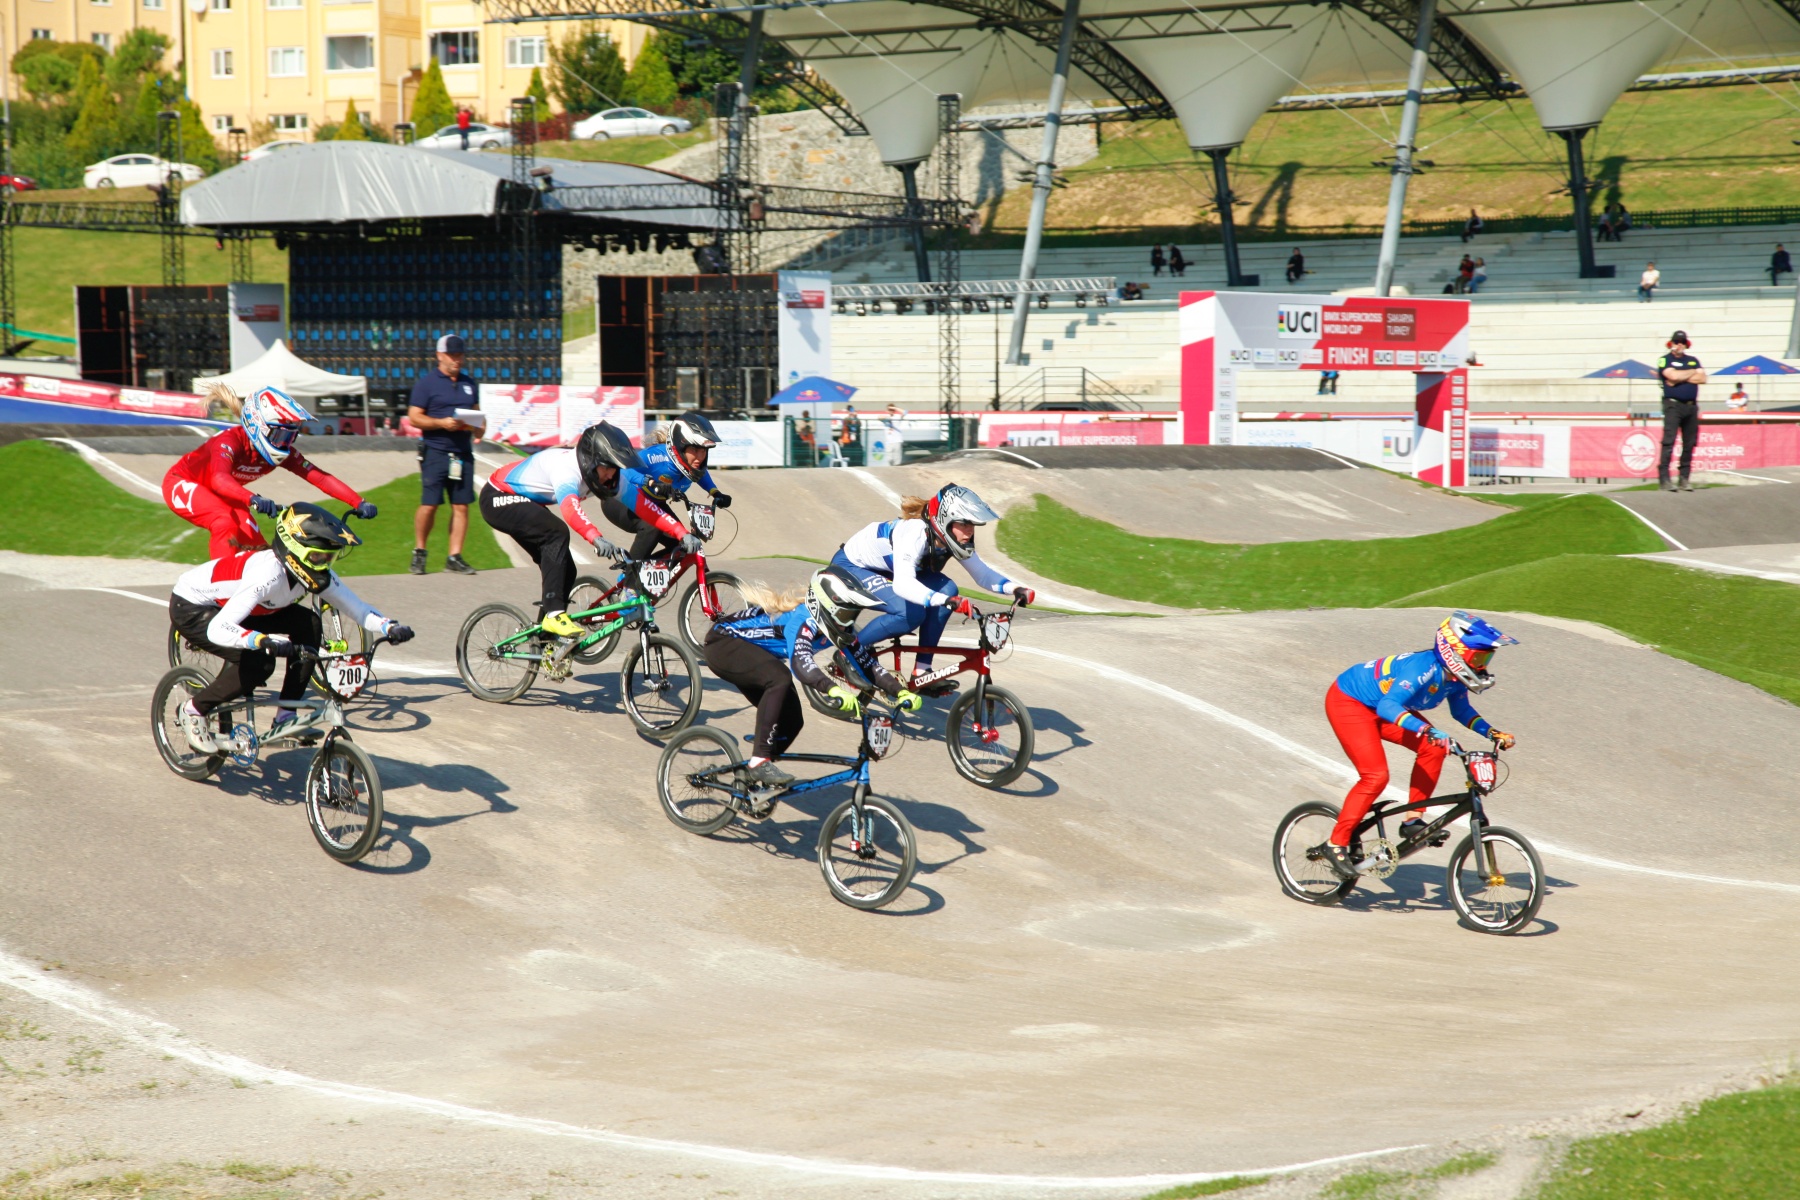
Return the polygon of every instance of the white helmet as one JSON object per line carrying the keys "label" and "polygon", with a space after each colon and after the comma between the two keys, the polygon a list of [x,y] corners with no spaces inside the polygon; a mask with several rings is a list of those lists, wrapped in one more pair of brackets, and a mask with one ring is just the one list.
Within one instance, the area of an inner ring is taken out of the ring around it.
{"label": "white helmet", "polygon": [[241,421],[252,445],[263,459],[273,466],[280,466],[291,453],[296,439],[310,417],[306,410],[285,393],[272,387],[264,387],[256,390],[244,404]]}
{"label": "white helmet", "polygon": [[688,411],[670,422],[669,439],[674,465],[685,476],[693,480],[693,471],[685,460],[682,452],[690,448],[710,449],[718,445],[721,439],[712,422],[703,414],[697,411]]}
{"label": "white helmet", "polygon": [[958,560],[967,560],[974,551],[974,542],[972,534],[969,543],[963,543],[950,534],[949,526],[954,522],[967,522],[980,525],[999,520],[999,516],[972,490],[956,484],[947,484],[926,505],[925,518],[931,531]]}
{"label": "white helmet", "polygon": [[854,627],[858,616],[864,611],[883,608],[882,602],[865,588],[853,575],[842,567],[830,566],[816,573],[810,580],[808,602],[811,615],[834,645],[845,650],[856,640]]}

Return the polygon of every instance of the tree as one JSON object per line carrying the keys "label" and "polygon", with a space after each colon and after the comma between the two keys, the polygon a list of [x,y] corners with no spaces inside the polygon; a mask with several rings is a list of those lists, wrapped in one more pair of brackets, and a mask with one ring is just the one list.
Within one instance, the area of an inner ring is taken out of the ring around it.
{"label": "tree", "polygon": [[526,94],[534,100],[534,119],[540,123],[548,120],[551,115],[551,108],[548,102],[546,89],[540,68],[534,66]]}
{"label": "tree", "polygon": [[105,76],[108,84],[124,103],[129,104],[134,100],[137,92],[147,81],[157,78],[159,64],[171,44],[168,37],[148,27],[136,27],[127,33],[105,64]]}
{"label": "tree", "polygon": [[347,104],[345,115],[334,136],[334,140],[349,141],[366,141],[370,140],[354,101],[352,98]]}
{"label": "tree", "polygon": [[584,29],[579,35],[550,45],[552,92],[565,110],[574,113],[589,113],[623,104],[626,92],[627,71],[616,47],[608,36],[593,29]]}
{"label": "tree", "polygon": [[91,59],[83,59],[74,92],[77,115],[69,135],[70,146],[84,162],[96,162],[121,152],[118,124],[119,112],[115,98],[106,86],[99,65]]}
{"label": "tree", "polygon": [[447,90],[439,62],[434,58],[428,63],[414,98],[411,113],[415,137],[429,136],[445,126],[455,124],[457,109]]}
{"label": "tree", "polygon": [[105,52],[92,43],[68,43],[45,39],[32,39],[14,54],[11,65],[14,74],[18,75],[27,91],[40,101],[69,99],[75,96],[81,63],[91,60],[97,68],[105,65]]}
{"label": "tree", "polygon": [[661,113],[670,112],[680,95],[675,78],[663,53],[658,46],[661,37],[649,40],[638,55],[627,77],[626,87],[631,103]]}

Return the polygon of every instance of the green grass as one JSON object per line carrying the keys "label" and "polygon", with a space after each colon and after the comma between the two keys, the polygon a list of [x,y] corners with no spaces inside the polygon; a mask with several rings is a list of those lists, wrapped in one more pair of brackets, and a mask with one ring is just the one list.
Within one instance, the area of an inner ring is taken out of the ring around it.
{"label": "green grass", "polygon": [[539,159],[560,159],[578,161],[604,161],[645,165],[661,160],[709,138],[703,129],[667,137],[653,136],[610,139],[602,141],[547,141],[538,143],[537,151]]}
{"label": "green grass", "polygon": [[1197,1197],[1216,1195],[1259,1185],[1267,1180],[1268,1176],[1232,1176],[1226,1178],[1181,1185],[1160,1191],[1143,1198],[1143,1200],[1190,1200]]}
{"label": "green grass", "polygon": [[1434,1194],[1441,1180],[1473,1174],[1491,1167],[1498,1159],[1492,1152],[1467,1152],[1420,1171],[1366,1170],[1343,1175],[1329,1183],[1320,1194],[1327,1200],[1428,1200]]}
{"label": "green grass", "polygon": [[[407,475],[363,493],[380,508],[380,515],[373,521],[352,521],[352,526],[365,542],[343,560],[342,574],[348,576],[404,573],[407,569],[413,547],[412,519],[419,502],[420,490],[417,475]],[[463,558],[477,570],[508,568],[512,564],[491,530],[481,518],[478,508],[472,505]],[[440,507],[431,536],[426,540],[431,571],[440,571],[448,549],[449,506]],[[326,504],[334,513],[341,508],[331,501]]]}
{"label": "green grass", "polygon": [[1376,606],[1420,589],[1452,583],[1469,575],[1472,565],[1509,566],[1563,554],[1615,555],[1663,550],[1663,541],[1618,506],[1597,496],[1577,496],[1522,508],[1476,526],[1416,537],[1347,541],[1310,541],[1245,545],[1137,536],[1038,494],[1031,506],[1013,509],[999,528],[999,547],[1018,562],[1053,579],[1124,598],[1178,607],[1246,610]]}
{"label": "green grass", "polygon": [[1574,1144],[1551,1178],[1537,1192],[1534,1200],[1638,1200],[1652,1196],[1662,1200],[1792,1200],[1800,1195],[1800,1087],[1782,1086],[1716,1098],[1703,1104],[1684,1119],[1650,1129],[1583,1140]]}
{"label": "green grass", "polygon": [[[279,1167],[235,1161],[216,1166],[181,1161],[119,1170],[117,1160],[98,1152],[57,1157],[0,1176],[0,1200],[300,1200],[304,1197],[341,1196],[349,1176],[325,1172],[315,1167]],[[291,1181],[301,1186],[281,1186]]]}
{"label": "green grass", "polygon": [[1666,563],[1593,554],[1567,554],[1498,569],[1398,599],[1394,606],[1435,606],[1535,613],[1587,621],[1606,626],[1670,655],[1800,704],[1800,588],[1781,582],[1695,570]]}

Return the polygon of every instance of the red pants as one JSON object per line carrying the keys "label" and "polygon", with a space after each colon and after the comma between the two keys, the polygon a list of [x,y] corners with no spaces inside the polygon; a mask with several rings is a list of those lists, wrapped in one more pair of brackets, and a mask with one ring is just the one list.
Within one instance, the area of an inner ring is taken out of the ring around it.
{"label": "red pants", "polygon": [[1360,776],[1349,792],[1330,840],[1334,845],[1347,846],[1356,827],[1388,784],[1390,777],[1383,741],[1396,743],[1417,753],[1411,776],[1409,799],[1417,813],[1434,792],[1446,754],[1445,748],[1428,741],[1422,733],[1409,732],[1379,717],[1373,709],[1345,694],[1334,681],[1325,696],[1326,715],[1345,752]]}
{"label": "red pants", "polygon": [[215,559],[228,556],[246,549],[261,549],[267,544],[249,509],[226,501],[204,486],[171,473],[165,477],[163,488],[165,501],[178,516],[210,532],[209,557]]}

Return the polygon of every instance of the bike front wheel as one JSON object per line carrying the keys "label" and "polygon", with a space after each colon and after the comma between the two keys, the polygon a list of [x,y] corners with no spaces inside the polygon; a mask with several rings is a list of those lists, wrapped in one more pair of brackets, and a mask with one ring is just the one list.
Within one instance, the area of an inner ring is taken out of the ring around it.
{"label": "bike front wheel", "polygon": [[818,861],[827,886],[836,899],[852,907],[865,910],[879,909],[895,900],[909,884],[917,868],[915,835],[909,821],[893,804],[875,797],[866,797],[859,807],[854,799],[844,801],[825,818],[818,844]]}
{"label": "bike front wheel", "polygon": [[1283,891],[1292,898],[1317,905],[1335,905],[1354,889],[1355,881],[1341,881],[1318,850],[1327,841],[1339,818],[1339,809],[1326,803],[1312,802],[1299,805],[1288,813],[1279,824],[1273,843],[1273,864]]}
{"label": "bike front wheel", "polygon": [[306,778],[305,799],[310,828],[322,849],[337,862],[354,863],[366,855],[380,836],[384,810],[380,779],[372,758],[345,734],[329,739],[326,748],[314,758]]}
{"label": "bike front wheel", "polygon": [[167,672],[159,682],[153,695],[151,722],[153,737],[161,758],[172,771],[189,780],[201,780],[214,774],[223,763],[225,755],[221,753],[198,753],[191,748],[178,715],[182,705],[212,680],[196,667],[186,666]]}
{"label": "bike front wheel", "polygon": [[709,835],[727,826],[735,816],[730,790],[740,786],[736,770],[744,761],[736,742],[720,730],[707,726],[693,726],[674,735],[663,750],[658,763],[657,790],[665,814],[675,825],[695,835]]}
{"label": "bike front wheel", "polygon": [[528,641],[515,641],[502,652],[499,645],[534,624],[518,609],[505,603],[492,603],[478,608],[465,620],[457,639],[456,658],[459,675],[472,694],[483,700],[498,703],[508,702],[523,694],[536,678],[539,663],[535,657],[518,658],[509,656],[530,653],[533,645]]}
{"label": "bike front wheel", "polygon": [[740,578],[727,572],[708,570],[706,577],[706,594],[703,599],[699,579],[692,581],[682,594],[677,611],[677,629],[684,641],[697,652],[701,652],[713,619],[707,611],[721,615],[740,611],[751,604],[744,593],[744,584]]}
{"label": "bike front wheel", "polygon": [[[367,630],[321,598],[318,605],[323,643],[345,642],[351,654],[368,654],[370,637]],[[326,674],[325,663],[315,663],[311,681],[314,687],[324,693],[335,695]],[[374,694],[366,687],[360,696],[368,697]]]}
{"label": "bike front wheel", "polygon": [[1031,763],[1034,745],[1034,730],[1028,710],[1014,694],[991,683],[984,689],[972,690],[959,696],[949,707],[946,720],[946,743],[953,765],[964,778],[983,787],[998,788],[1016,780]]}
{"label": "bike front wheel", "polygon": [[[581,576],[576,579],[569,596],[567,611],[574,613],[598,607],[608,602],[607,597],[612,586],[595,576]],[[601,662],[611,654],[617,645],[622,629],[622,625],[590,645],[572,652],[572,657],[579,663],[590,665]],[[609,613],[583,621],[594,628],[617,620],[619,613]]]}
{"label": "bike front wheel", "polygon": [[699,713],[702,699],[702,676],[698,659],[685,643],[661,633],[649,634],[630,650],[621,667],[621,696],[630,719],[641,732],[652,737],[666,736],[689,726]]}
{"label": "bike front wheel", "polygon": [[1507,828],[1486,826],[1481,833],[1481,852],[1477,854],[1474,834],[1467,835],[1452,852],[1447,870],[1446,886],[1458,915],[1480,932],[1502,935],[1517,933],[1533,920],[1544,897],[1543,869],[1537,851],[1524,836]]}

